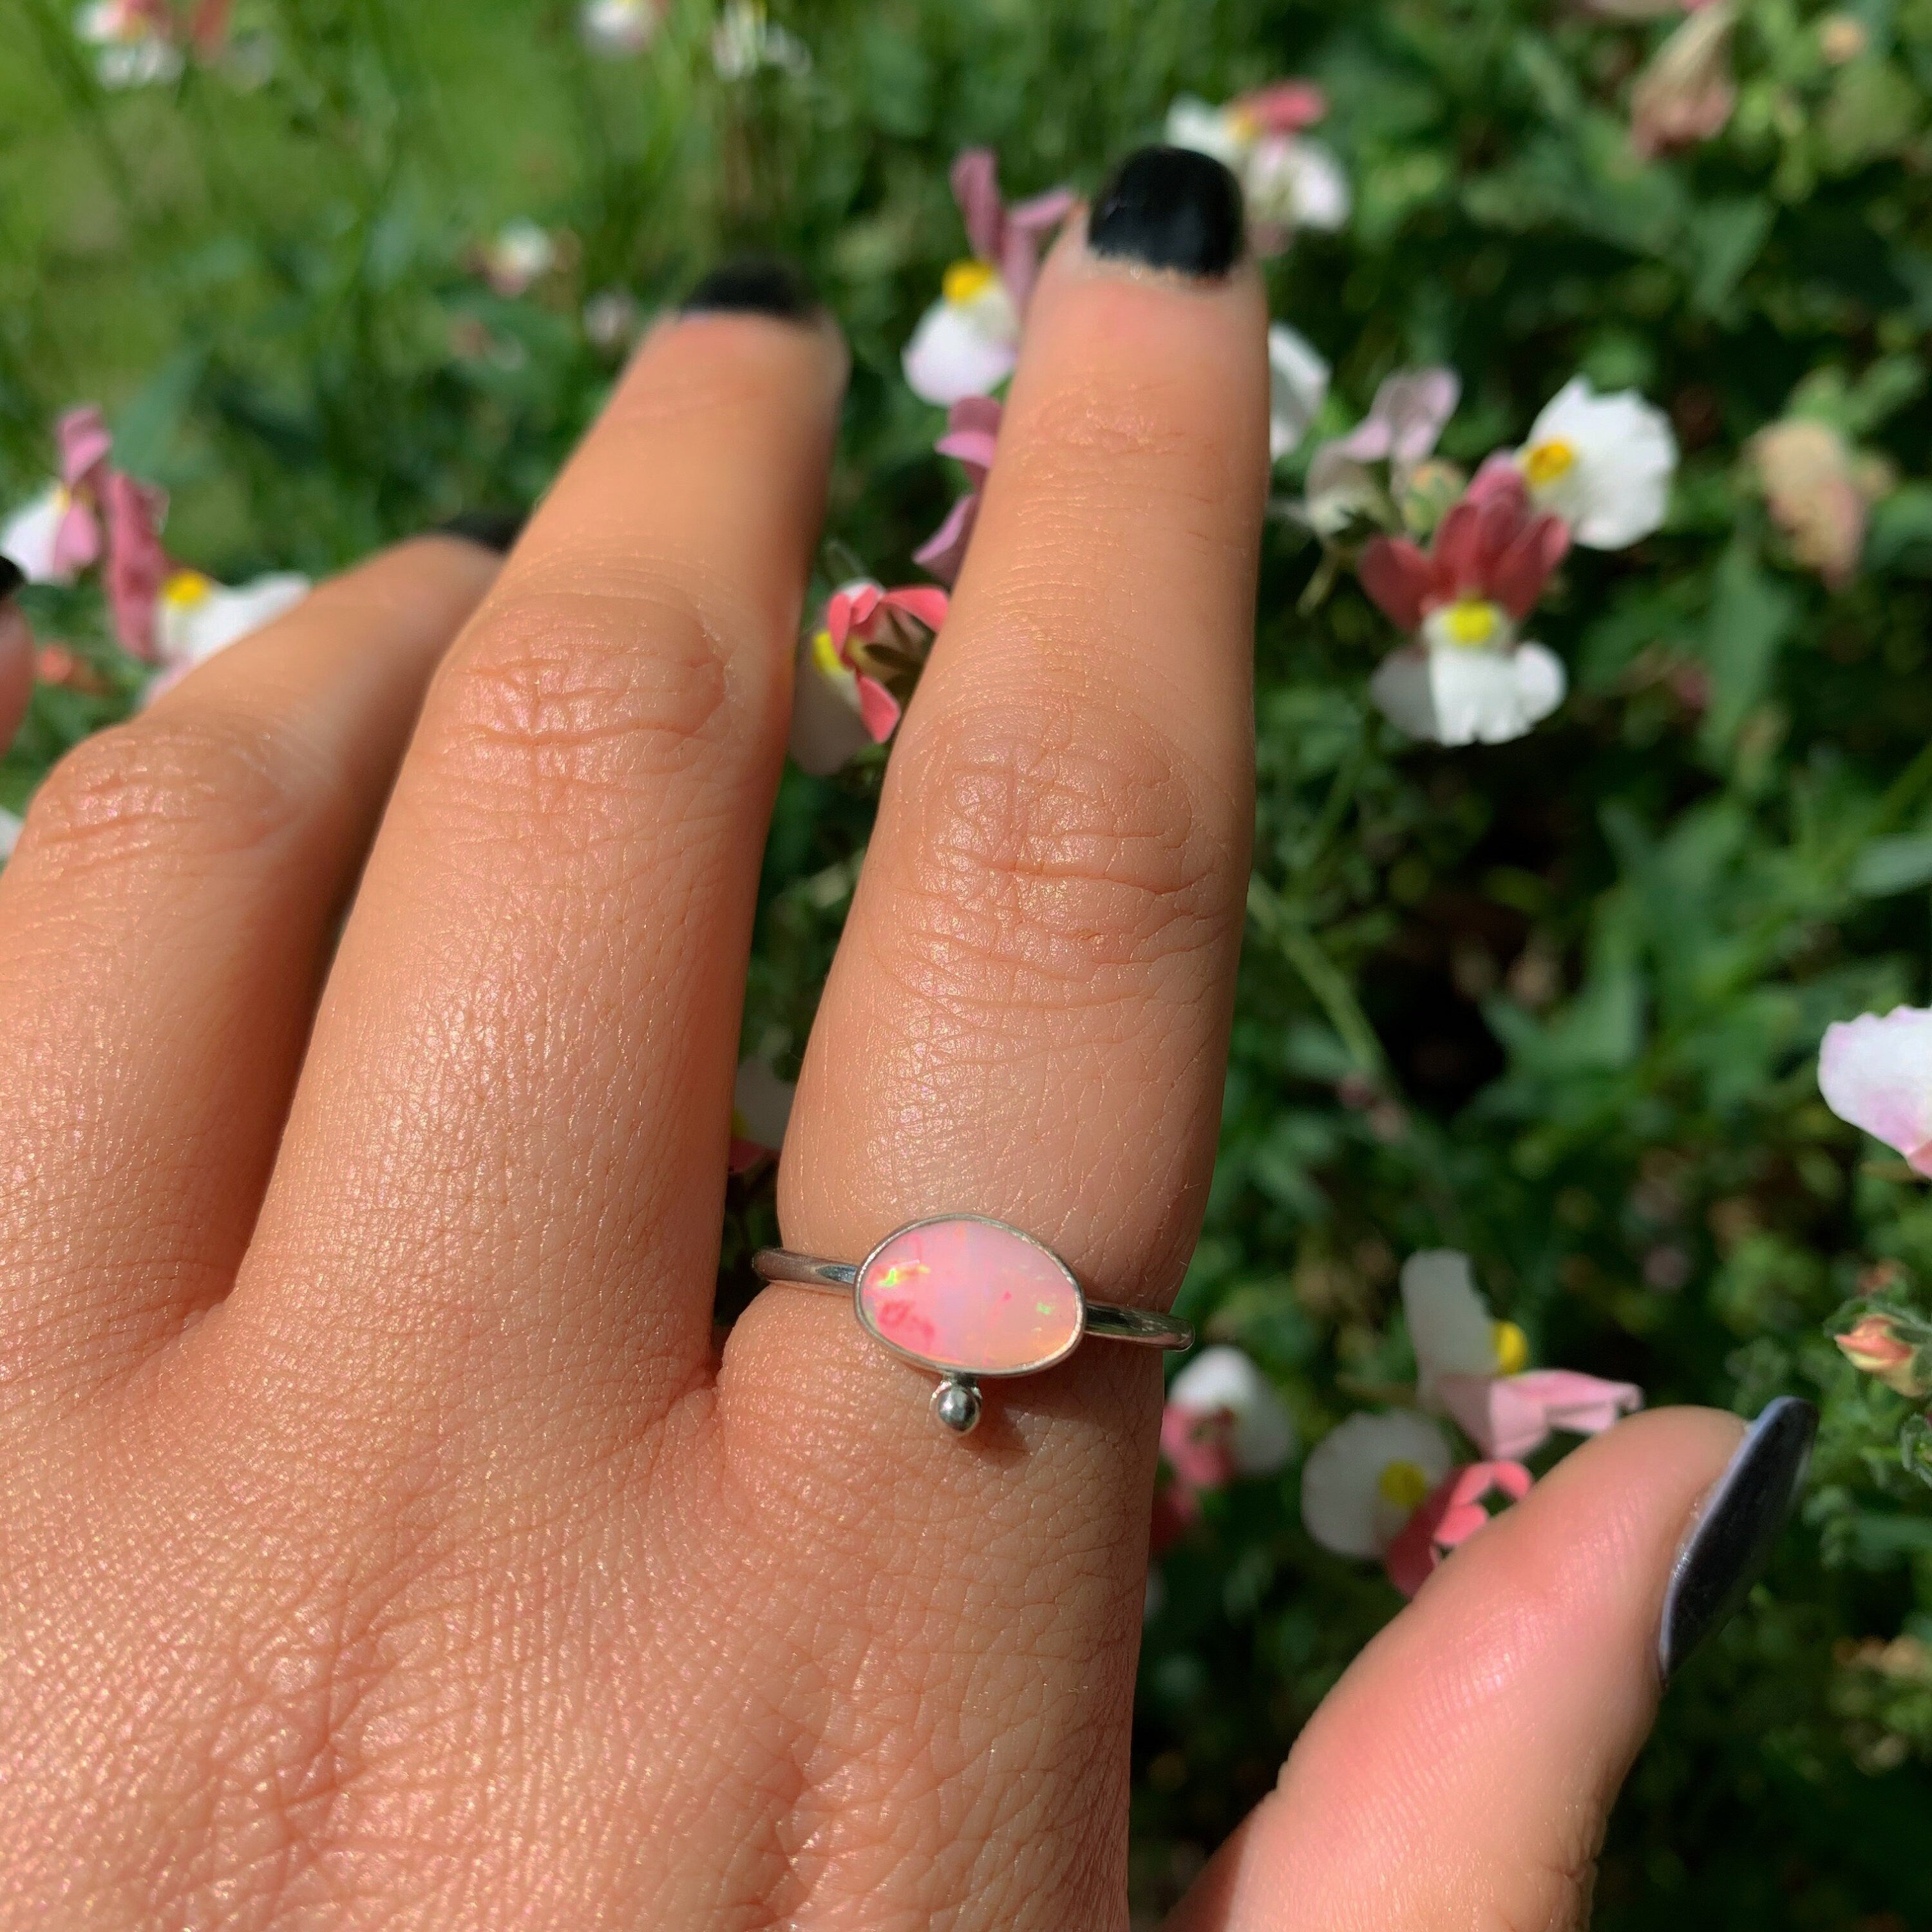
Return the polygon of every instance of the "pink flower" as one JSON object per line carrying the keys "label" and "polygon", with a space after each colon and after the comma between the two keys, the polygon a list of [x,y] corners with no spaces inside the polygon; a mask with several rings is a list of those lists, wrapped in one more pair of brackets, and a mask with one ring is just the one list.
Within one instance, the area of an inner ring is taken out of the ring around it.
{"label": "pink flower", "polygon": [[106,590],[116,631],[122,647],[133,656],[153,662],[157,658],[157,603],[172,568],[158,536],[166,503],[165,494],[118,470],[109,470],[104,482],[104,507],[106,530]]}
{"label": "pink flower", "polygon": [[1002,200],[998,186],[996,158],[991,149],[979,148],[962,153],[952,170],[952,184],[972,250],[971,258],[955,262],[945,272],[940,299],[926,310],[902,356],[903,368],[910,388],[923,399],[949,406],[968,396],[988,394],[1010,375],[1016,363],[1022,322],[1037,274],[1043,244],[1074,205],[1071,189],[1055,189],[1010,207]]}
{"label": "pink flower", "polygon": [[1250,1358],[1238,1348],[1222,1344],[1204,1350],[1174,1379],[1163,1412],[1160,1443],[1168,1478],[1156,1493],[1152,1536],[1153,1552],[1157,1555],[1198,1519],[1202,1495],[1224,1488],[1238,1476],[1274,1474],[1294,1453],[1298,1442],[1293,1419],[1270,1382]]}
{"label": "pink flower", "polygon": [[1512,462],[1486,464],[1460,501],[1444,515],[1427,554],[1406,538],[1378,536],[1364,551],[1358,569],[1364,590],[1403,630],[1413,632],[1436,610],[1457,604],[1495,604],[1518,622],[1529,614],[1569,545],[1569,532],[1561,518],[1532,512],[1526,488]]}
{"label": "pink flower", "polygon": [[1444,1556],[1484,1528],[1490,1517],[1484,1504],[1492,1492],[1516,1502],[1527,1495],[1534,1482],[1529,1471],[1518,1462],[1508,1460],[1479,1462],[1453,1470],[1418,1508],[1384,1552],[1384,1562],[1390,1580],[1405,1595],[1413,1598]]}
{"label": "pink flower", "polygon": [[1347,436],[1323,443],[1316,452],[1308,470],[1304,512],[1310,526],[1324,538],[1336,536],[1356,515],[1370,512],[1384,496],[1371,466],[1389,465],[1388,493],[1399,499],[1406,490],[1409,474],[1431,454],[1460,398],[1460,380],[1454,370],[1442,366],[1392,374],[1379,385],[1368,415]]}
{"label": "pink flower", "polygon": [[1932,1391],[1918,1358],[1922,1346],[1932,1340],[1922,1322],[1909,1322],[1916,1340],[1901,1334],[1902,1318],[1886,1311],[1876,1311],[1860,1318],[1850,1329],[1834,1337],[1837,1346],[1853,1366],[1909,1399],[1920,1400]]}
{"label": "pink flower", "polygon": [[1820,1054],[1819,1082],[1822,1096],[1834,1113],[1900,1152],[1915,1172],[1932,1178],[1932,1010],[1899,1006],[1882,1017],[1869,1014],[1827,1028]]}
{"label": "pink flower", "polygon": [[974,396],[963,398],[951,405],[946,430],[934,446],[938,453],[955,458],[967,471],[969,488],[957,500],[939,530],[914,554],[914,562],[948,586],[956,581],[976,519],[982,492],[993,460],[1004,406],[996,398]]}
{"label": "pink flower", "polygon": [[1599,1432],[1642,1405],[1642,1392],[1636,1386],[1562,1370],[1528,1370],[1528,1339],[1514,1323],[1496,1322],[1475,1284],[1468,1257],[1458,1251],[1438,1249],[1413,1254],[1402,1267],[1400,1285],[1406,1319],[1418,1365],[1418,1402],[1426,1412],[1449,1414],[1488,1458],[1516,1459],[1534,1450],[1556,1429],[1584,1435]]}
{"label": "pink flower", "polygon": [[823,624],[802,644],[795,687],[790,751],[800,767],[817,776],[836,772],[867,742],[883,743],[892,737],[902,708],[890,683],[909,684],[916,675],[946,616],[950,601],[946,590],[934,586],[909,586],[888,590],[871,580],[857,580],[835,592],[826,604]]}

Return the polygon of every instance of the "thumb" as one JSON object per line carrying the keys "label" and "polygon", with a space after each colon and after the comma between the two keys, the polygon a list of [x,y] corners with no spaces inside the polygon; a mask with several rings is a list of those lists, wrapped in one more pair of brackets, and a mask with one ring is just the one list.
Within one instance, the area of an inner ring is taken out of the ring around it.
{"label": "thumb", "polygon": [[1594,1861],[1616,1792],[1652,1723],[1664,1673],[1731,1612],[1762,1568],[1801,1483],[1817,1418],[1810,1405],[1786,1398],[1772,1403],[1747,1432],[1735,1418],[1706,1409],[1665,1409],[1636,1418],[1582,1446],[1434,1573],[1418,1598],[1358,1658],[1298,1740],[1276,1788],[1213,1860],[1170,1923],[1169,1932],[1418,1932],[1484,1924],[1562,1932],[1586,1923]]}

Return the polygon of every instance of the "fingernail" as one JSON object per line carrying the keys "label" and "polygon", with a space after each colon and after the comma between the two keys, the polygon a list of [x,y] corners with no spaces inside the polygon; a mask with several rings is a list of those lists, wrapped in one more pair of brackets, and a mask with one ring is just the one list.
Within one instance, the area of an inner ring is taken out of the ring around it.
{"label": "fingernail", "polygon": [[699,280],[682,305],[684,314],[737,313],[761,314],[781,320],[803,321],[816,315],[820,304],[805,276],[788,263],[770,258],[746,258],[721,266]]}
{"label": "fingernail", "polygon": [[1095,254],[1199,278],[1224,276],[1240,258],[1244,242],[1242,193],[1232,173],[1213,158],[1189,149],[1150,146],[1130,155],[1092,208],[1088,228],[1088,245]]}
{"label": "fingernail", "polygon": [[26,580],[24,571],[10,558],[0,554],[0,602],[10,598]]}
{"label": "fingernail", "polygon": [[1816,1432],[1819,1412],[1812,1404],[1796,1398],[1781,1396],[1767,1406],[1753,1424],[1720,1478],[1708,1493],[1679,1550],[1666,1592],[1658,1642],[1659,1663],[1665,1679],[1670,1678],[1701,1642],[1730,1618],[1762,1573],[1797,1498]]}
{"label": "fingernail", "polygon": [[524,512],[484,511],[463,512],[436,526],[431,534],[454,536],[479,544],[502,555],[507,555],[520,536],[527,518]]}

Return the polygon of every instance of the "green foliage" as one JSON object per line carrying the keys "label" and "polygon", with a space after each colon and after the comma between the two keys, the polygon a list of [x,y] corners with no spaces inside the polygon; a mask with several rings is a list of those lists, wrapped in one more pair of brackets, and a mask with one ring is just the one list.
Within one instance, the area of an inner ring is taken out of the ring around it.
{"label": "green foliage", "polygon": [[[1685,452],[1670,523],[1633,553],[1574,555],[1538,626],[1574,677],[1564,709],[1520,743],[1447,754],[1401,740],[1364,695],[1388,627],[1352,586],[1298,612],[1314,554],[1279,526],[1264,556],[1257,640],[1260,789],[1253,885],[1218,1172],[1183,1307],[1273,1372],[1310,1436],[1404,1366],[1388,1323],[1396,1266],[1418,1246],[1456,1245],[1540,1358],[1744,1412],[1786,1390],[1820,1400],[1826,1418],[1804,1517],[1746,1610],[1676,1684],[1612,1828],[1598,1908],[1604,1927],[1898,1927],[1932,1919],[1932,1869],[1910,1856],[1932,1801],[1932,1494],[1900,1459],[1912,1406],[1843,1360],[1822,1325],[1863,1284],[1923,1312],[1932,1298],[1932,1214],[1922,1184],[1824,1110],[1814,1058],[1828,1022],[1927,993],[1932,856],[1932,418],[1922,356],[1932,310],[1932,4],[1868,0],[1832,17],[1796,0],[1750,0],[1736,41],[1738,106],[1720,136],[1675,158],[1639,161],[1623,129],[1632,74],[1675,24],[1602,22],[1551,0],[822,0],[782,16],[812,51],[810,74],[718,77],[705,0],[680,0],[645,56],[592,59],[561,3],[282,0],[240,14],[278,50],[261,85],[191,67],[177,87],[104,94],[57,0],[11,0],[0,86],[0,502],[44,476],[51,417],[81,399],[106,404],[124,460],[170,488],[175,553],[230,580],[269,566],[323,570],[461,508],[530,501],[596,409],[614,370],[580,323],[590,295],[622,288],[651,311],[726,250],[775,246],[809,264],[856,355],[830,535],[884,576],[900,578],[956,487],[896,357],[961,238],[945,170],[962,145],[992,142],[1016,191],[1100,182],[1109,158],[1154,134],[1176,92],[1216,98],[1288,72],[1320,80],[1358,202],[1346,233],[1306,238],[1270,272],[1275,306],[1336,364],[1324,432],[1353,421],[1391,369],[1444,360],[1465,380],[1446,452],[1462,462],[1515,438],[1569,374],[1642,388],[1671,412]],[[1150,1913],[1268,1783],[1298,1724],[1397,1601],[1385,1582],[1309,1543],[1289,1474],[1224,1492],[1165,1565],[1168,1600],[1149,1626],[1137,1739],[1136,1886]],[[787,775],[767,861],[746,1036],[795,1062],[864,849],[881,760],[825,782]],[[1876,505],[1861,574],[1835,592],[1798,568],[1745,475],[1745,443],[1789,407],[1828,421],[1903,481]],[[17,806],[59,750],[126,706],[132,688],[84,604],[35,592],[34,618],[98,669],[99,695],[46,688],[0,775],[0,802]],[[571,232],[566,266],[518,301],[490,293],[472,266],[478,242],[520,214]],[[729,1302],[771,1210],[758,1186],[734,1196],[722,1291]]]}

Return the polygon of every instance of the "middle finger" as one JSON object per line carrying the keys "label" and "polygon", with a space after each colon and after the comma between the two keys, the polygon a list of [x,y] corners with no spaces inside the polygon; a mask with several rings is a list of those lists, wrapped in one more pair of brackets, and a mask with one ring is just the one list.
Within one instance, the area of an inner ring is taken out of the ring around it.
{"label": "middle finger", "polygon": [[822,507],[846,361],[836,329],[782,270],[725,270],[647,342],[432,686],[327,990],[279,1166],[230,1311],[280,1355],[305,1361],[339,1408],[405,1434],[459,1411],[544,1442],[562,1425],[593,1442],[627,1433],[698,1384],[706,1363],[736,1028],[763,838],[785,742],[792,644]]}

